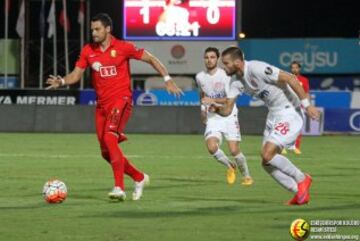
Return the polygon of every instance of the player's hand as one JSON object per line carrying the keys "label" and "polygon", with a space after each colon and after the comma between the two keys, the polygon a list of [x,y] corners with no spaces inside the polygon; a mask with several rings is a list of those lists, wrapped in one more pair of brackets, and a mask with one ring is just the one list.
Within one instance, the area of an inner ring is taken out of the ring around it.
{"label": "player's hand", "polygon": [[170,93],[175,95],[178,99],[181,95],[184,95],[183,91],[180,89],[172,79],[169,80],[165,82],[166,90],[168,91],[169,95]]}
{"label": "player's hand", "polygon": [[209,97],[204,97],[201,99],[201,103],[208,106],[216,104],[215,100]]}
{"label": "player's hand", "polygon": [[208,108],[208,111],[212,113],[216,113],[219,109],[220,108],[216,105],[215,104],[211,104]]}
{"label": "player's hand", "polygon": [[314,120],[319,120],[320,116],[320,111],[314,106],[311,105],[306,108],[306,112],[309,117]]}
{"label": "player's hand", "polygon": [[48,80],[47,78],[46,84],[50,85],[49,86],[45,88],[47,89],[56,89],[61,86],[61,78],[62,78],[61,76],[57,76],[49,75]]}

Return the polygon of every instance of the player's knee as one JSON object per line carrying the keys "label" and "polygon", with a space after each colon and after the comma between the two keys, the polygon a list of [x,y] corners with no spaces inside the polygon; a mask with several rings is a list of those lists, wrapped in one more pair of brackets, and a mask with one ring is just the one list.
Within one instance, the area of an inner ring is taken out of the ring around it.
{"label": "player's knee", "polygon": [[110,163],[111,162],[110,158],[110,154],[106,147],[105,148],[105,143],[102,143],[100,149],[101,147],[101,155],[103,158],[104,159],[108,162]]}
{"label": "player's knee", "polygon": [[118,144],[117,143],[118,138],[116,133],[112,132],[106,132],[104,135],[103,140],[107,148],[113,144],[114,143]]}
{"label": "player's knee", "polygon": [[238,148],[230,148],[230,152],[233,157],[237,156],[240,152],[240,149]]}
{"label": "player's knee", "polygon": [[216,153],[219,147],[218,146],[216,143],[209,143],[207,146],[209,153],[212,155]]}
{"label": "player's knee", "polygon": [[265,165],[273,159],[274,155],[274,153],[270,151],[266,150],[263,150],[261,154],[262,160],[263,165]]}

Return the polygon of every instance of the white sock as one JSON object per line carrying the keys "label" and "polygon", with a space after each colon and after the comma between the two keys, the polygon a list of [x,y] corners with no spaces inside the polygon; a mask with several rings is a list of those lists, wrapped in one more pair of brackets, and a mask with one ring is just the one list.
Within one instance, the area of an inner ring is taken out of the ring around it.
{"label": "white sock", "polygon": [[264,170],[270,174],[278,183],[288,190],[295,193],[298,191],[297,184],[295,180],[291,177],[282,172],[276,168],[270,165],[263,165]]}
{"label": "white sock", "polygon": [[291,177],[298,183],[304,180],[306,178],[305,177],[304,173],[299,170],[291,161],[284,156],[282,155],[277,154],[273,157],[274,158],[267,163],[276,168],[285,174]]}
{"label": "white sock", "polygon": [[244,177],[249,177],[250,175],[247,163],[246,158],[243,154],[244,153],[239,153],[239,154],[235,156],[235,160],[238,167],[239,167],[240,171]]}
{"label": "white sock", "polygon": [[227,167],[232,167],[231,163],[230,162],[230,161],[223,151],[219,148],[213,155],[214,158],[221,163]]}

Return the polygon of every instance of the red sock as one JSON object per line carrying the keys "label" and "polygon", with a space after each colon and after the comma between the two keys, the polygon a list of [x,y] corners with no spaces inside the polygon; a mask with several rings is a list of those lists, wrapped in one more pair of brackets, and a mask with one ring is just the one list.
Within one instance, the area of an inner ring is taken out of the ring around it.
{"label": "red sock", "polygon": [[144,176],[144,174],[138,170],[137,170],[135,166],[132,165],[128,159],[124,156],[124,167],[125,173],[131,177],[134,181],[139,182],[143,180]]}
{"label": "red sock", "polygon": [[118,137],[113,134],[109,132],[104,134],[104,142],[105,142],[110,155],[111,163],[112,168],[114,177],[115,185],[116,186],[121,187],[123,191],[124,189],[124,157],[122,152],[119,146],[118,145]]}
{"label": "red sock", "polygon": [[296,140],[295,145],[296,148],[299,149],[300,149],[300,147],[302,136],[300,133]]}

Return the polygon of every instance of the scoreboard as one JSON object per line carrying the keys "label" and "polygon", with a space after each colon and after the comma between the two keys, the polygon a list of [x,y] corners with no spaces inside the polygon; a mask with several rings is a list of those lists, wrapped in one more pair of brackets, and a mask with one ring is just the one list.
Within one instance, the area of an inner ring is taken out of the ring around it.
{"label": "scoreboard", "polygon": [[124,25],[123,32],[123,38],[127,40],[235,40],[236,12],[236,0],[123,0],[123,21]]}

